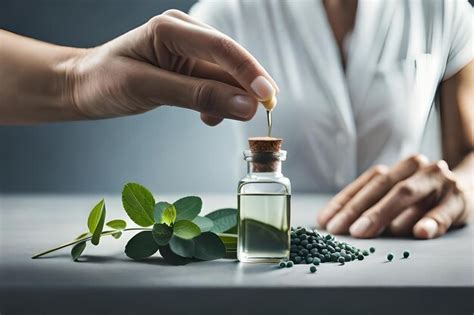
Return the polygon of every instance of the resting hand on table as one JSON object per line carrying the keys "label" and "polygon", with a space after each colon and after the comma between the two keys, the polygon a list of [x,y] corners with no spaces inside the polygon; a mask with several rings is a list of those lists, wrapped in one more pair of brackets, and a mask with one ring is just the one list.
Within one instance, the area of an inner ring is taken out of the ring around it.
{"label": "resting hand on table", "polygon": [[428,239],[442,235],[452,226],[465,224],[468,216],[468,208],[465,195],[458,185],[455,175],[444,161],[439,161],[431,163],[424,157],[420,155],[415,155],[399,162],[390,167],[379,165],[369,169],[335,196],[317,215],[317,224],[334,234],[341,234],[350,233],[353,237],[364,238],[376,237],[385,230],[395,235],[412,235],[418,238]]}
{"label": "resting hand on table", "polygon": [[273,100],[277,87],[274,81],[253,56],[229,37],[177,10],[171,10],[153,18],[143,25],[113,40],[95,48],[81,49],[51,45],[0,31],[0,60],[0,78],[3,83],[0,87],[0,123],[23,123],[66,120],[107,118],[141,113],[165,104],[174,105],[199,111],[204,122],[210,125],[216,125],[224,118],[248,121],[256,112],[258,101]]}

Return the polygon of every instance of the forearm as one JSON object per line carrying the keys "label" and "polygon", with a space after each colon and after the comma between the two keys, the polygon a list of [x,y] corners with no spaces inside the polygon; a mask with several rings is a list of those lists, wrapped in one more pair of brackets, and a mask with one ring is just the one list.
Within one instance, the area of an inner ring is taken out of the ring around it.
{"label": "forearm", "polygon": [[77,111],[71,98],[70,88],[67,73],[76,57],[83,51],[79,49],[57,46],[24,37],[0,30],[0,124],[22,124],[83,119],[82,115]]}

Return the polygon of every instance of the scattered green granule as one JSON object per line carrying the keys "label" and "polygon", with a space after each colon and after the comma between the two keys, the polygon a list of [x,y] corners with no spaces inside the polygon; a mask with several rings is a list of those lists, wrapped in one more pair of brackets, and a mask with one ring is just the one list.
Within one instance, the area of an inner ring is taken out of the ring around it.
{"label": "scattered green granule", "polygon": [[409,251],[404,251],[403,254],[403,258],[405,258],[405,259],[409,257],[410,255]]}
{"label": "scattered green granule", "polygon": [[318,270],[317,269],[315,266],[311,266],[310,268],[310,272],[313,273],[314,273]]}
{"label": "scattered green granule", "polygon": [[374,253],[375,252],[375,248],[374,247],[370,247],[369,249],[370,253]]}
{"label": "scattered green granule", "polygon": [[279,266],[281,268],[285,268],[287,265],[285,261],[280,261]]}
{"label": "scattered green granule", "polygon": [[392,261],[394,257],[395,256],[391,253],[390,252],[387,256],[387,259],[388,261]]}
{"label": "scattered green granule", "polygon": [[290,255],[289,259],[296,264],[308,264],[319,265],[320,263],[331,262],[338,262],[342,264],[356,260],[356,259],[363,260],[365,251],[368,256],[368,251],[359,249],[347,243],[336,240],[332,234],[323,235],[314,230],[301,227],[291,227],[291,240]]}
{"label": "scattered green granule", "polygon": [[286,267],[289,268],[293,267],[294,264],[293,261],[289,261],[287,262],[286,263]]}

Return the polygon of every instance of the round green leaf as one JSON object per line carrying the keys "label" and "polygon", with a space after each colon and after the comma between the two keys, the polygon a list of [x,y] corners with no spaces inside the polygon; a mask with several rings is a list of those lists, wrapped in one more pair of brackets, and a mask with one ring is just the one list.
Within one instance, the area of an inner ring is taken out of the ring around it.
{"label": "round green leaf", "polygon": [[144,187],[136,183],[129,183],[124,186],[122,193],[122,203],[124,208],[130,219],[134,221],[138,225],[144,227],[148,227],[154,223],[153,216],[155,201],[153,195]]}
{"label": "round green leaf", "polygon": [[146,258],[152,255],[157,251],[159,247],[153,238],[151,231],[142,231],[130,239],[127,244],[125,248],[125,252],[127,256],[135,260],[138,260]]}
{"label": "round green leaf", "polygon": [[81,255],[86,247],[86,242],[84,241],[76,244],[75,244],[71,250],[71,254],[73,261],[76,261]]}
{"label": "round green leaf", "polygon": [[202,201],[200,197],[194,196],[190,196],[179,199],[174,204],[177,213],[176,218],[177,221],[182,220],[192,220],[200,213],[202,206]]}
{"label": "round green leaf", "polygon": [[162,220],[162,215],[165,209],[170,205],[168,202],[162,202],[155,203],[153,215],[155,223],[163,223]]}
{"label": "round green leaf", "polygon": [[218,259],[224,257],[226,253],[226,249],[223,243],[219,237],[215,234],[211,232],[205,232],[198,236],[193,239],[195,246],[194,257],[203,260],[211,260]]}
{"label": "round green leaf", "polygon": [[173,236],[170,241],[169,244],[170,249],[176,254],[183,257],[193,257],[194,255],[194,242],[192,239],[188,240],[175,236]]}
{"label": "round green leaf", "polygon": [[174,234],[179,237],[185,239],[191,239],[195,237],[201,233],[200,229],[197,225],[190,221],[184,220],[180,221],[177,221],[174,226],[173,229]]}
{"label": "round green leaf", "polygon": [[114,219],[116,220],[111,220],[105,224],[111,228],[118,230],[122,230],[126,228],[126,222],[124,220],[118,219]]}
{"label": "round green leaf", "polygon": [[161,223],[155,223],[153,227],[152,234],[155,241],[158,245],[163,246],[167,245],[171,238],[173,234],[173,229],[169,226],[165,224]]}
{"label": "round green leaf", "polygon": [[175,265],[184,265],[191,261],[190,260],[189,258],[182,257],[176,254],[170,249],[169,245],[165,246],[163,246],[159,248],[160,252],[161,255],[168,264]]}
{"label": "round green leaf", "polygon": [[225,209],[220,209],[210,213],[205,216],[213,221],[214,225],[210,231],[216,233],[222,233],[227,231],[231,229],[237,225],[237,209],[233,208],[223,208]]}
{"label": "round green leaf", "polygon": [[194,223],[200,228],[201,232],[203,232],[210,231],[214,224],[212,220],[206,217],[198,216],[191,221]]}

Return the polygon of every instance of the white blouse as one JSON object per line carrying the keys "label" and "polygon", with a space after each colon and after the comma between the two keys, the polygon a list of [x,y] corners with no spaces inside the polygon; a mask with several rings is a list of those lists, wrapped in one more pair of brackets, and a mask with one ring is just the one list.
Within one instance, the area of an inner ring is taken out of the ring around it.
{"label": "white blouse", "polygon": [[[272,135],[284,138],[284,147],[288,152],[288,160],[284,166],[284,173],[292,180],[293,190],[307,192],[330,192],[340,189],[372,165],[380,163],[389,165],[410,154],[419,152],[430,111],[436,111],[436,92],[441,81],[453,75],[473,59],[473,11],[468,1],[444,0],[399,0],[393,1],[359,0],[354,28],[346,43],[347,64],[345,72],[342,66],[337,45],[320,0],[262,0],[254,1],[232,0],[207,0],[197,3],[191,10],[191,15],[225,33],[247,48],[269,72],[280,87],[277,106],[273,114],[274,127]],[[265,112],[261,109],[251,122],[236,124],[239,135],[243,141],[249,136],[266,135]]]}

